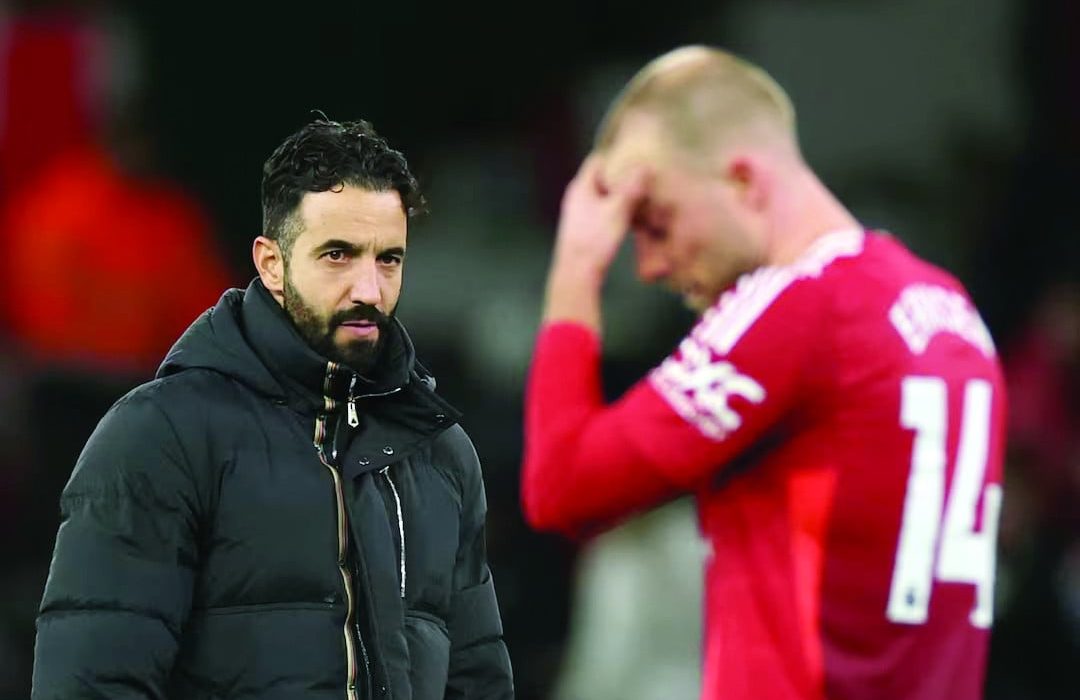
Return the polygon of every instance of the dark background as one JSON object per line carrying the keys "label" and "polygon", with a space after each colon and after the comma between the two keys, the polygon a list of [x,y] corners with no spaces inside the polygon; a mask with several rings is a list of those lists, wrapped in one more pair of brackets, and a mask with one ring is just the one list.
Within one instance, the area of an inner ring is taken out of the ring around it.
{"label": "dark background", "polygon": [[[206,222],[191,233],[222,285],[244,286],[253,275],[249,244],[260,228],[259,183],[263,159],[318,108],[335,120],[366,118],[408,157],[430,199],[431,214],[413,225],[401,314],[444,396],[461,408],[484,465],[490,507],[489,547],[521,700],[552,697],[569,631],[577,549],[571,544],[527,531],[518,510],[522,383],[540,310],[543,277],[562,190],[577,167],[603,109],[624,81],[651,57],[685,42],[733,48],[769,70],[794,97],[806,156],[824,179],[867,225],[889,229],[919,253],[953,271],[969,286],[1006,360],[1012,394],[1010,446],[988,698],[1066,698],[1080,692],[1080,507],[1080,309],[1076,215],[1080,200],[1080,5],[1069,0],[668,0],[662,3],[498,2],[265,3],[241,10],[223,2],[20,2],[0,11],[0,211],[20,212],[28,199],[47,203],[61,183],[78,191],[79,177],[44,178],[65,153],[90,147],[125,158],[114,176],[137,196],[142,182],[174,192]],[[43,340],[14,319],[32,303],[48,311],[48,295],[78,274],[80,303],[96,304],[95,271],[111,276],[91,255],[38,245],[52,225],[8,213],[0,230],[7,274],[30,259],[42,273],[2,291],[0,437],[10,448],[0,457],[4,554],[0,584],[0,698],[28,696],[34,617],[58,520],[56,499],[81,446],[102,413],[123,391],[152,375],[155,365],[119,348],[107,356],[79,351],[79,342]],[[615,395],[667,353],[693,320],[663,293],[638,287],[624,255],[609,285],[606,341],[608,390]],[[188,270],[166,268],[145,293],[163,300],[185,293],[209,307],[219,290],[197,290]],[[151,227],[132,244],[131,266],[172,254]],[[79,234],[111,241],[120,223],[76,214]],[[162,354],[187,323],[157,329]],[[140,321],[117,318],[117,334]],[[696,601],[656,601],[657,605],[696,605]]]}

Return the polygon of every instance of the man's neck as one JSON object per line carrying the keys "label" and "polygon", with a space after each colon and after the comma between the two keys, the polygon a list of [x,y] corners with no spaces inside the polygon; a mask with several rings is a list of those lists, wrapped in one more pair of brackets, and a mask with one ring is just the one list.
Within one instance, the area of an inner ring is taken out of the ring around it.
{"label": "man's neck", "polygon": [[771,265],[789,265],[798,259],[821,237],[837,230],[861,228],[859,222],[835,197],[807,167],[793,175],[788,187],[792,194],[784,199],[788,206],[777,209],[773,224],[773,232],[767,263]]}

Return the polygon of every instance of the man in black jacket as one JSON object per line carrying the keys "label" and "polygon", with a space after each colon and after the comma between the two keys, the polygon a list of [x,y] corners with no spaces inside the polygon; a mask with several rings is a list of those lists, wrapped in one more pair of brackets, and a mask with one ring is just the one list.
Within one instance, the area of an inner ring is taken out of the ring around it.
{"label": "man in black jacket", "polygon": [[434,382],[414,360],[413,346],[394,313],[401,286],[408,218],[424,204],[405,159],[363,122],[340,124],[319,119],[288,138],[264,164],[262,233],[252,247],[258,276],[245,291],[231,289],[178,340],[154,380],[130,392],[109,411],[89,440],[62,495],[62,522],[39,616],[32,697],[39,700],[84,698],[317,700],[513,698],[513,681],[484,544],[485,496],[478,458],[452,407],[432,391]]}

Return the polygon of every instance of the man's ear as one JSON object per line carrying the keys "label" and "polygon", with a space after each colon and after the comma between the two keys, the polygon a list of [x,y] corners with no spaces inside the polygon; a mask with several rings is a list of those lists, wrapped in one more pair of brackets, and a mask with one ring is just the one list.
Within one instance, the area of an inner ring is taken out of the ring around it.
{"label": "man's ear", "polygon": [[727,166],[726,176],[729,181],[734,183],[737,195],[740,201],[754,211],[760,212],[766,208],[768,202],[769,190],[768,183],[758,162],[749,157],[740,156],[732,159]]}
{"label": "man's ear", "polygon": [[283,304],[285,280],[285,260],[279,243],[264,236],[258,236],[254,241],[252,250],[253,262],[263,284],[279,302]]}

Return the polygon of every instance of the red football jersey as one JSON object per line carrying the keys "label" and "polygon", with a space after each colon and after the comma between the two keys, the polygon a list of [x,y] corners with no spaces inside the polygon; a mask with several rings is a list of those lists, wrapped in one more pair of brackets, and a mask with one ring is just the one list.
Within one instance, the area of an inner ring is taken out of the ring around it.
{"label": "red football jersey", "polygon": [[701,531],[712,549],[707,561],[703,698],[758,699],[787,698],[957,700],[981,698],[993,598],[997,522],[1001,504],[1005,401],[1002,371],[989,333],[960,284],[946,273],[920,260],[886,234],[838,230],[819,239],[795,264],[747,273],[710,309],[672,355],[615,403],[604,405],[599,378],[600,339],[575,323],[549,323],[540,332],[528,386],[523,504],[533,526],[578,534],[603,527],[682,492],[696,494]]}

